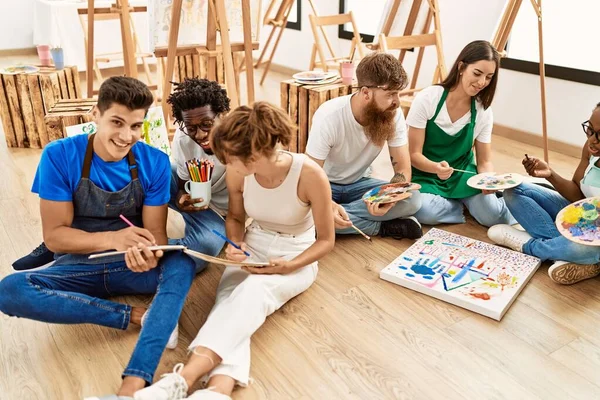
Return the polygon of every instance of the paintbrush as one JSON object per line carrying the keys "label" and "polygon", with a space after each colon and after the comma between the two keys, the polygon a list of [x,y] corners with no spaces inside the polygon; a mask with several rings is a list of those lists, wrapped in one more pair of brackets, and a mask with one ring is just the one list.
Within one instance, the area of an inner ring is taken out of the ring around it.
{"label": "paintbrush", "polygon": [[353,224],[350,226],[359,233],[368,240],[371,241],[372,241],[371,237],[367,235],[358,228]]}
{"label": "paintbrush", "polygon": [[460,172],[467,173],[475,175],[477,175],[477,173],[475,172],[464,170],[453,168],[454,171]]}

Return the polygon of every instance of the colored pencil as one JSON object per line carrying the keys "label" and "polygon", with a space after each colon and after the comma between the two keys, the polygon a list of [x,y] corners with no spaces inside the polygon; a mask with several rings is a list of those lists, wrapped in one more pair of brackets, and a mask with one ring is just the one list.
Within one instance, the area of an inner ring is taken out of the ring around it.
{"label": "colored pencil", "polygon": [[212,232],[218,236],[223,239],[234,247],[239,250],[242,250],[243,252],[246,256],[250,256],[250,253],[246,251],[243,251],[240,246],[235,243],[224,235],[217,231],[218,230],[213,229]]}
{"label": "colored pencil", "polygon": [[197,159],[196,158],[186,161],[186,166],[188,170],[190,176],[190,180],[196,182],[207,182],[211,181],[212,177],[212,173],[214,168],[214,163],[208,160],[204,159]]}
{"label": "colored pencil", "polygon": [[118,216],[126,223],[131,227],[135,227],[135,225],[124,216],[121,214]]}

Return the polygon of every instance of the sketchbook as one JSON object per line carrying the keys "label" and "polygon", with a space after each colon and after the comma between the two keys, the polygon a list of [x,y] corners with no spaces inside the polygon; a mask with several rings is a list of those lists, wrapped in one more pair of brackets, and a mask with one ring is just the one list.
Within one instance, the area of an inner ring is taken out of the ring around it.
{"label": "sketchbook", "polygon": [[[269,263],[267,262],[256,262],[250,261],[238,262],[212,256],[189,249],[185,246],[181,245],[159,245],[157,246],[149,246],[148,249],[155,251],[159,250],[168,251],[172,251],[183,250],[187,254],[191,256],[211,263],[229,266],[244,266],[263,267]],[[127,251],[112,251],[108,252],[93,254],[87,258],[92,259],[117,255],[125,254]]]}

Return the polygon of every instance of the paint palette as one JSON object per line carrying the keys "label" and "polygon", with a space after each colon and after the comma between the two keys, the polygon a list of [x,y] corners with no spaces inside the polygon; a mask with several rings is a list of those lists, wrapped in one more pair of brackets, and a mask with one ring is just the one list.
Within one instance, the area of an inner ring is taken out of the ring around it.
{"label": "paint palette", "polygon": [[521,184],[524,179],[522,175],[515,173],[497,174],[488,172],[475,175],[467,180],[467,185],[473,188],[483,190],[501,190],[515,187]]}
{"label": "paint palette", "polygon": [[600,246],[600,197],[593,197],[581,200],[569,205],[561,210],[557,215],[556,220],[556,225],[559,231],[563,236],[572,241],[580,244],[592,246]]}
{"label": "paint palette", "polygon": [[9,75],[24,74],[34,73],[39,71],[39,68],[35,66],[31,65],[19,65],[15,66],[11,66],[3,68],[0,68],[0,73]]}
{"label": "paint palette", "polygon": [[380,278],[495,319],[500,320],[540,265],[540,260],[534,257],[438,229],[433,228],[380,272]]}
{"label": "paint palette", "polygon": [[366,202],[382,204],[394,203],[403,200],[412,196],[411,190],[418,190],[422,187],[419,184],[406,182],[404,183],[391,183],[376,187],[370,190],[363,195],[362,199]]}

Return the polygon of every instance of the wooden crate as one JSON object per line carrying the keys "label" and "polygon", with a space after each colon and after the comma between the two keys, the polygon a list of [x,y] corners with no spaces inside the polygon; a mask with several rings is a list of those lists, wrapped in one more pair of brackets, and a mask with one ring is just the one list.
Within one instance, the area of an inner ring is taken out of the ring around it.
{"label": "wooden crate", "polygon": [[77,68],[73,66],[58,70],[51,67],[40,67],[40,71],[35,73],[11,75],[7,74],[0,74],[0,114],[8,147],[20,147],[43,148],[49,141],[48,134],[44,121],[44,117],[48,110],[60,99],[76,99],[81,97],[81,91],[79,77]]}
{"label": "wooden crate", "polygon": [[[195,78],[197,77],[207,79],[208,75],[207,69],[208,57],[206,54],[201,55],[197,54],[189,54],[187,55],[176,56],[173,77],[173,82],[180,82],[187,78]],[[225,80],[224,63],[222,54],[217,54],[216,59],[216,64],[217,68],[216,75],[216,81],[222,85],[225,85]],[[239,93],[239,80],[238,76],[241,71],[243,57],[243,53],[239,52],[233,53],[235,76],[236,74],[236,85]],[[158,56],[158,62],[160,63],[163,73],[166,71],[166,64],[167,58]]]}
{"label": "wooden crate", "polygon": [[94,99],[67,99],[65,100],[60,100],[49,110],[44,119],[49,142],[66,137],[66,127],[92,121],[92,111],[97,101]]}
{"label": "wooden crate", "polygon": [[328,100],[338,97],[346,95],[351,93],[351,85],[345,85],[340,82],[323,85],[306,85],[297,83],[294,79],[281,82],[281,107],[290,115],[292,122],[296,124],[298,128],[296,137],[294,137],[290,146],[290,151],[304,153],[305,151],[313,116],[318,107]]}

